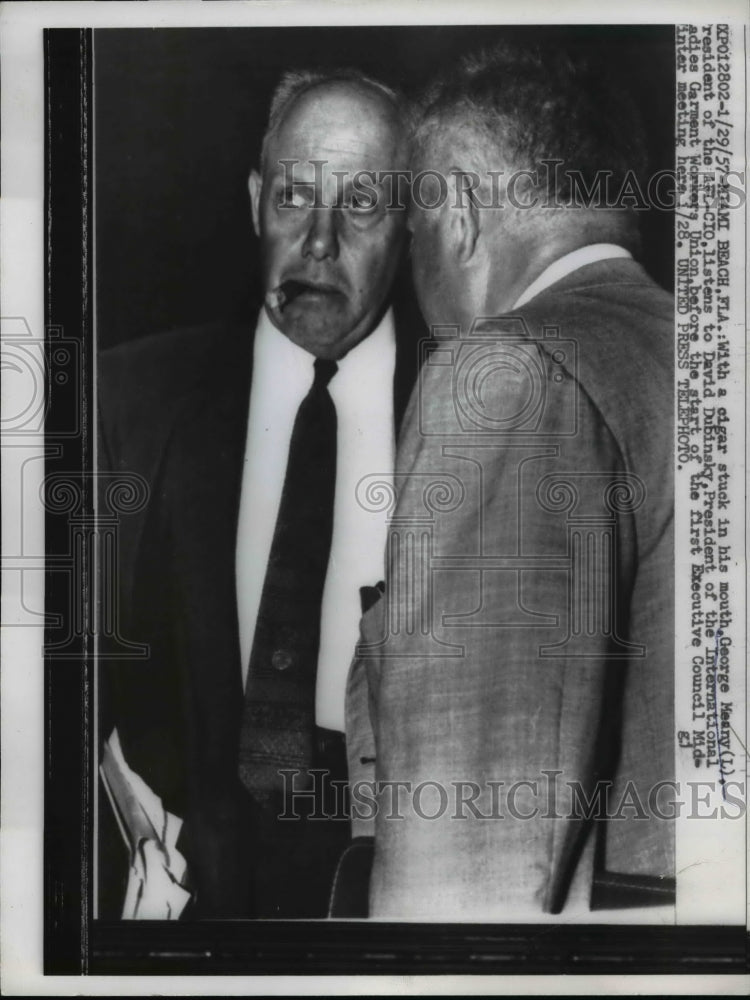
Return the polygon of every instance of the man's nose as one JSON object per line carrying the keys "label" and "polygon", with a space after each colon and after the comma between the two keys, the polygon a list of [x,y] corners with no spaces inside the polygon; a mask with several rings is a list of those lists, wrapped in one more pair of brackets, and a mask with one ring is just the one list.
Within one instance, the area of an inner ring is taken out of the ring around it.
{"label": "man's nose", "polygon": [[336,260],[339,254],[339,247],[337,229],[337,215],[335,209],[327,208],[313,208],[310,213],[311,217],[309,229],[302,248],[303,257],[311,256],[318,261],[328,258]]}

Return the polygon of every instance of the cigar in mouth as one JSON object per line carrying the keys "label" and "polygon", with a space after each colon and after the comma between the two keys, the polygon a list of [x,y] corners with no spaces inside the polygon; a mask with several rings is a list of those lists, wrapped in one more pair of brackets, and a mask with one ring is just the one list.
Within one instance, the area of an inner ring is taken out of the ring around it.
{"label": "cigar in mouth", "polygon": [[270,308],[282,311],[301,295],[305,293],[326,294],[336,294],[336,289],[330,286],[314,284],[289,278],[276,288],[271,290],[266,294],[265,301]]}

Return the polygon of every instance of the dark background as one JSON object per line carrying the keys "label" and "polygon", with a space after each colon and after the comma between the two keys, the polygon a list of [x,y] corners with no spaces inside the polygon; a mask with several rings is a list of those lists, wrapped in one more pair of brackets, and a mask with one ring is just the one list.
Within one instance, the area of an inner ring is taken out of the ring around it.
{"label": "dark background", "polygon": [[[514,28],[505,26],[437,27],[159,29],[107,29],[94,32],[97,345],[102,348],[160,330],[249,314],[257,291],[257,247],[251,224],[246,178],[256,162],[271,93],[284,69],[351,64],[407,89],[417,86],[429,72],[454,61],[458,53],[510,35],[565,46],[603,64],[622,87],[630,89],[641,111],[647,131],[651,170],[672,169],[674,158],[674,26],[608,26]],[[657,282],[673,289],[673,214],[654,210],[642,213],[643,262]]]}

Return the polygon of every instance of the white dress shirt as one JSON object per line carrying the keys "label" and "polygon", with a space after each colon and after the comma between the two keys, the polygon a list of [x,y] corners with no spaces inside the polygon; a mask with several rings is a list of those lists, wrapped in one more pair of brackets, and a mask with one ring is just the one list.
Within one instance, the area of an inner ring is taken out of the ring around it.
{"label": "white dress shirt", "polygon": [[513,308],[520,308],[544,290],[574,271],[585,265],[608,259],[623,258],[631,258],[630,252],[623,247],[616,244],[598,243],[588,245],[571,252],[559,258],[547,267],[525,290],[515,302]]}
{"label": "white dress shirt", "polygon": [[[337,412],[337,464],[332,544],[322,602],[320,642],[316,689],[316,723],[322,727],[343,731],[346,680],[359,630],[361,611],[359,588],[383,580],[386,515],[363,510],[354,496],[359,480],[375,472],[392,481],[395,447],[393,404],[393,382],[395,363],[395,338],[393,318],[390,310],[375,330],[338,362],[338,370],[328,387]],[[312,387],[315,357],[291,341],[275,327],[263,308],[257,322],[253,352],[253,369],[236,547],[236,579],[243,687],[246,682],[259,605],[284,483],[292,430],[299,405]]]}

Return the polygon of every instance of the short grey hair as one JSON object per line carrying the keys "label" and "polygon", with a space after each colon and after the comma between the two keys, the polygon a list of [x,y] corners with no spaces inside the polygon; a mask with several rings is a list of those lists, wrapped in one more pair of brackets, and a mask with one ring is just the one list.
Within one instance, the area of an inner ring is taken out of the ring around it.
{"label": "short grey hair", "polygon": [[306,93],[318,87],[333,83],[348,82],[373,90],[385,98],[392,106],[400,121],[403,115],[403,98],[397,90],[355,68],[342,67],[329,70],[295,70],[286,72],[279,81],[272,95],[267,126],[262,139],[260,163],[262,170],[266,164],[269,145],[279,130],[292,106]]}
{"label": "short grey hair", "polygon": [[467,53],[430,83],[413,107],[411,127],[412,150],[423,154],[451,125],[464,133],[465,143],[491,167],[535,168],[558,159],[567,168],[554,175],[555,194],[563,203],[571,197],[568,168],[582,169],[588,177],[608,170],[619,185],[632,167],[637,175],[644,174],[647,161],[644,129],[634,101],[610,75],[580,58],[574,58],[562,49],[528,46],[507,41],[474,53]]}

